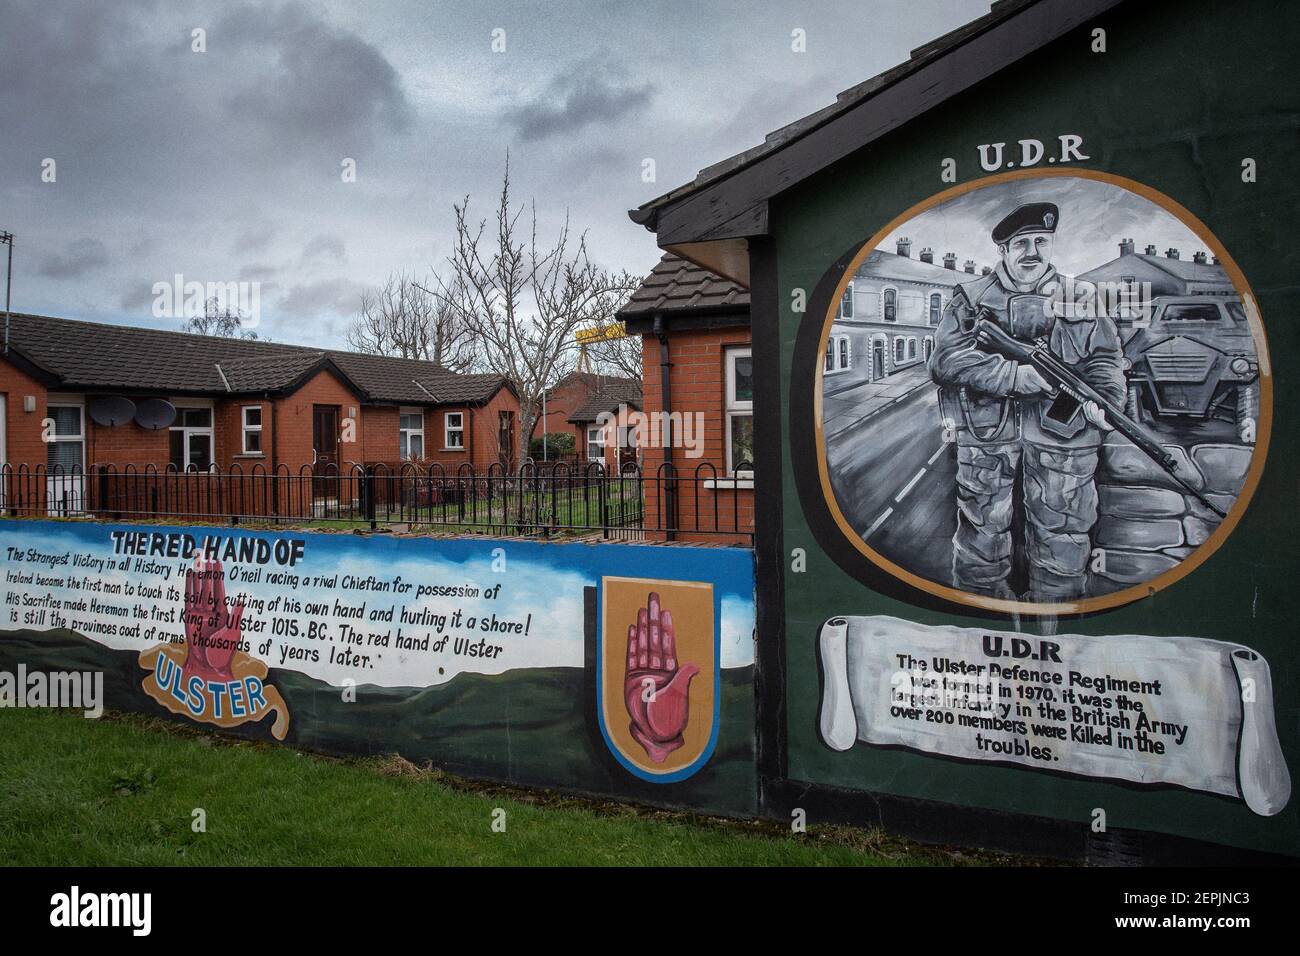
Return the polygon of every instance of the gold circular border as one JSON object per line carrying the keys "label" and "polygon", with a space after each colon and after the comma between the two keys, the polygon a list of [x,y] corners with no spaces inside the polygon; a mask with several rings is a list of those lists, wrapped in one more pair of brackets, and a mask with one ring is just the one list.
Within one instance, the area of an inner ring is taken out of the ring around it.
{"label": "gold circular border", "polygon": [[[907,209],[871,237],[848,265],[830,300],[818,350],[813,401],[818,470],[823,496],[838,527],[857,550],[888,573],[927,593],[961,604],[1006,614],[1073,615],[1114,608],[1151,595],[1185,577],[1208,559],[1232,532],[1256,491],[1267,455],[1272,421],[1272,389],[1271,366],[1262,322],[1254,294],[1240,268],[1205,224],[1182,205],[1152,188],[1120,176],[1087,169],[1031,169],[992,175],[944,190]],[[1260,404],[1255,445],[1245,481],[1227,517],[1200,546],[1173,568],[1149,580],[1113,593],[1071,602],[1038,603],[1000,599],[967,592],[929,580],[901,567],[867,545],[845,520],[827,474],[822,398],[826,345],[842,294],[863,261],[892,231],[924,211],[970,191],[1013,180],[1051,177],[1083,178],[1103,182],[1128,190],[1163,208],[1201,238],[1219,259],[1243,302],[1260,366]]]}

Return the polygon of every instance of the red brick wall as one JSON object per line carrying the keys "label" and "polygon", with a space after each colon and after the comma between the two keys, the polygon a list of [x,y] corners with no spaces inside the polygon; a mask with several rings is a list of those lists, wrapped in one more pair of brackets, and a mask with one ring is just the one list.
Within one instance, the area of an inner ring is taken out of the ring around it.
{"label": "red brick wall", "polygon": [[[365,406],[361,411],[363,461],[367,463],[384,463],[391,466],[399,461],[400,445],[399,437],[400,423],[400,409],[395,406]],[[426,408],[425,412],[426,446],[428,438],[428,425],[430,414]]]}
{"label": "red brick wall", "polygon": [[[470,461],[470,439],[471,419],[475,410],[463,407],[449,407],[425,409],[425,434],[426,458],[431,462],[441,465],[447,474],[453,473],[464,464]],[[463,450],[446,450],[445,445],[445,420],[448,413],[458,413],[462,414],[463,436]]]}
{"label": "red brick wall", "polygon": [[[471,410],[471,425],[473,437],[472,463],[476,470],[483,470],[500,461],[498,443],[499,413],[503,411],[513,411],[515,422],[514,428],[516,447],[521,426],[520,402],[511,390],[503,386],[486,405]],[[507,460],[518,466],[516,449],[511,448]]]}
{"label": "red brick wall", "polygon": [[575,427],[568,422],[568,417],[590,399],[590,390],[587,383],[581,379],[575,379],[564,385],[553,390],[547,397],[546,417],[544,423],[540,415],[533,434],[539,437],[544,431],[550,433],[572,433]]}
{"label": "red brick wall", "polygon": [[[45,465],[47,458],[44,444],[41,439],[41,423],[46,416],[47,394],[45,387],[4,359],[0,357],[0,393],[6,397],[6,433],[5,452],[8,463],[16,467],[25,464],[30,466]],[[36,396],[36,409],[30,413],[23,411],[24,398],[29,395]]]}
{"label": "red brick wall", "polygon": [[[355,424],[355,442],[339,444],[339,463],[341,469],[347,469],[349,462],[361,462],[364,458],[364,430],[360,399],[329,371],[323,370],[287,398],[275,399],[278,436],[275,452],[278,463],[286,465],[295,475],[302,466],[310,466],[313,460],[312,418],[314,405],[334,405],[339,407],[340,433],[344,435],[349,409],[357,408],[358,418]],[[269,453],[272,446],[268,440],[267,447]]]}
{"label": "red brick wall", "polygon": [[[687,459],[685,446],[672,448],[672,458],[679,477],[712,475],[707,465],[712,464],[720,478],[726,475],[724,404],[726,347],[751,344],[749,328],[672,332],[669,338],[672,411],[688,415],[702,412],[704,425],[702,457]],[[752,533],[754,521],[753,490],[707,489],[692,482],[679,486],[677,501],[678,528],[687,529],[737,529]],[[660,345],[654,336],[643,336],[643,354],[645,411],[649,414],[663,410]],[[659,482],[647,481],[645,490],[647,526],[664,522]],[[646,478],[655,478],[666,456],[662,447],[643,448],[643,465]],[[682,534],[679,539],[688,543],[748,543],[748,539],[732,535]]]}

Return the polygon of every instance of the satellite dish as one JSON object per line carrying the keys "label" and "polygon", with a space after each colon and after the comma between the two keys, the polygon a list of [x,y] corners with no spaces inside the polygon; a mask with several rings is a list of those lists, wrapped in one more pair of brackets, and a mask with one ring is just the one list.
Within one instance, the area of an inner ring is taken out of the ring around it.
{"label": "satellite dish", "polygon": [[140,402],[135,411],[135,421],[140,427],[150,430],[159,430],[167,428],[175,421],[177,414],[176,408],[169,401],[153,398]]}
{"label": "satellite dish", "polygon": [[121,396],[106,395],[94,397],[88,402],[87,411],[92,421],[101,426],[108,427],[115,427],[131,421],[136,412],[136,404],[129,399]]}

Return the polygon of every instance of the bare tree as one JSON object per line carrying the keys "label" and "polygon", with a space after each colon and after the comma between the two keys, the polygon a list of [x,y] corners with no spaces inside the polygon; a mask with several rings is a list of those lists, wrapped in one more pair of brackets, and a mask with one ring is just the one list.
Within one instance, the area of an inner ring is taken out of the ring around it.
{"label": "bare tree", "polygon": [[437,281],[434,277],[420,282],[404,273],[391,274],[383,285],[363,292],[358,315],[349,326],[346,336],[349,346],[358,352],[430,361],[456,372],[466,371],[473,366],[475,359],[475,343],[469,328],[458,312],[442,302],[436,294]]}
{"label": "bare tree", "polygon": [[203,314],[192,316],[182,324],[182,331],[196,334],[253,340],[259,338],[254,330],[244,327],[244,316],[240,311],[231,309],[228,305],[222,306],[215,296],[205,301]]}
{"label": "bare tree", "polygon": [[455,206],[456,238],[447,273],[439,279],[438,299],[464,321],[481,346],[481,366],[508,379],[519,393],[522,419],[514,433],[514,462],[520,462],[527,456],[527,443],[540,412],[542,393],[574,368],[577,352],[574,334],[579,327],[610,321],[618,305],[636,284],[631,274],[606,272],[590,261],[584,234],[573,235],[567,215],[551,243],[539,242],[536,203],[530,203],[531,219],[521,222],[525,208],[512,206],[508,157],[494,216],[474,224],[469,217],[469,197]]}

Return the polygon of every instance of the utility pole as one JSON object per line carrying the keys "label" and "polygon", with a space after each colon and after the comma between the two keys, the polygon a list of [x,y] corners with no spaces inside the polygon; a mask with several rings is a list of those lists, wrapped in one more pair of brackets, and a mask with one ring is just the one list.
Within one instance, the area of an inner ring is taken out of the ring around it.
{"label": "utility pole", "polygon": [[6,356],[9,352],[10,334],[10,311],[12,274],[13,232],[0,231],[0,242],[8,245],[7,257],[7,270],[5,308],[5,317],[3,351]]}

